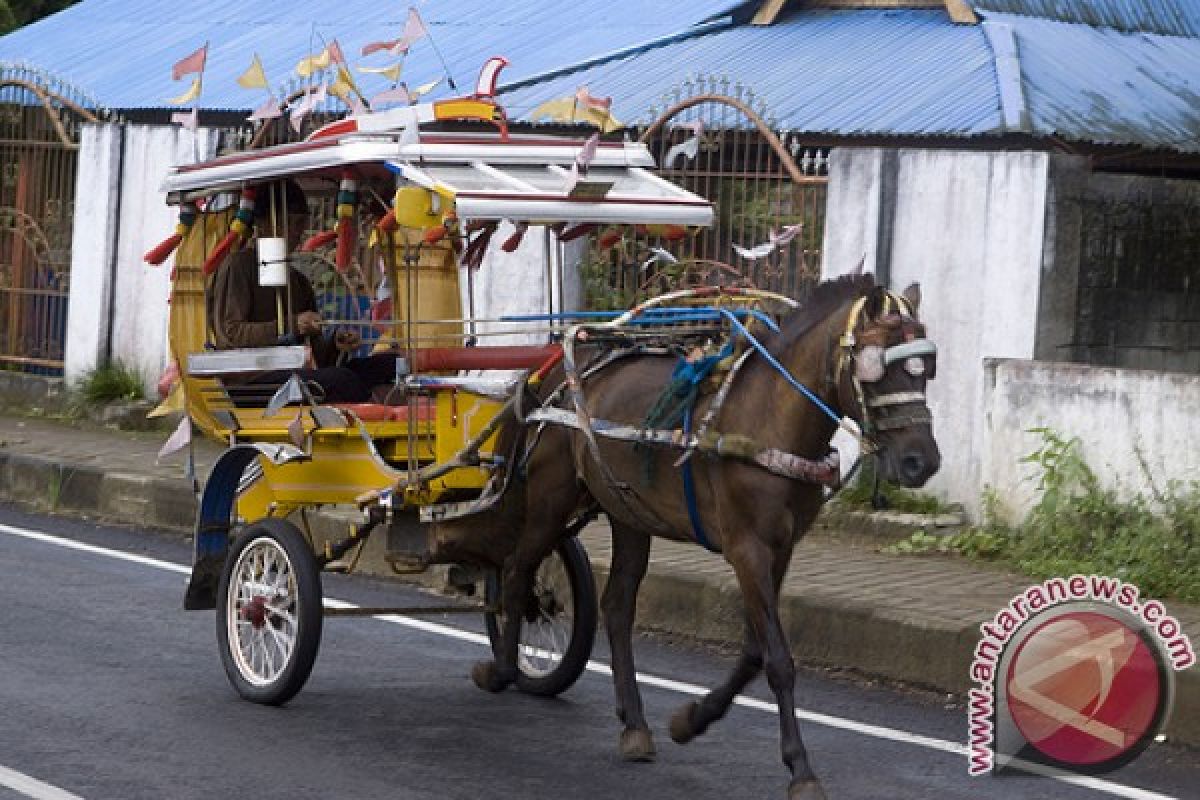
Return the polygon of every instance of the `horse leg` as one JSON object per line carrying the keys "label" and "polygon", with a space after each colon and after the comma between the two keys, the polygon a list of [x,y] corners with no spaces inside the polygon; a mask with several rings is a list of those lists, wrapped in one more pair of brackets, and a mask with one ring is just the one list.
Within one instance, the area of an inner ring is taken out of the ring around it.
{"label": "horse leg", "polygon": [[647,533],[613,523],[612,528],[613,549],[610,570],[601,601],[605,625],[610,645],[617,715],[624,726],[619,739],[621,757],[630,761],[653,761],[657,753],[648,724],[645,720],[642,699],[637,685],[632,646],[632,638],[637,592],[647,570],[651,539]]}
{"label": "horse leg", "polygon": [[563,526],[526,526],[515,552],[505,561],[502,573],[501,601],[504,612],[500,635],[500,644],[495,659],[477,662],[472,669],[471,676],[478,688],[491,692],[501,692],[516,681],[520,629],[527,607],[536,569],[555,546]]}
{"label": "horse leg", "polygon": [[669,728],[671,739],[680,744],[684,744],[705,732],[712,723],[722,718],[727,712],[735,696],[760,673],[763,665],[761,648],[752,628],[747,622],[743,640],[742,651],[732,672],[725,682],[705,695],[700,701],[692,701],[679,708],[671,718]]}
{"label": "horse leg", "polygon": [[727,551],[727,558],[733,566],[743,595],[748,620],[765,656],[765,672],[779,710],[782,758],[792,775],[789,791],[789,800],[824,800],[825,794],[809,763],[796,718],[794,696],[795,666],[778,612],[778,576],[782,575],[791,551],[790,546],[774,552],[760,540],[740,541]]}

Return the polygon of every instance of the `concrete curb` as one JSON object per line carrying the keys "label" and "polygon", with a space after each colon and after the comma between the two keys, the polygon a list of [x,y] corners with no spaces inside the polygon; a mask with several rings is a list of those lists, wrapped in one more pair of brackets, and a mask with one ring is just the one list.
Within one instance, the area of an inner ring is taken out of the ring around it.
{"label": "concrete curb", "polygon": [[[822,666],[849,667],[863,674],[958,694],[969,688],[969,668],[979,632],[975,625],[929,620],[912,614],[866,604],[849,605],[833,598],[785,593],[781,612],[797,661]],[[92,516],[116,522],[191,533],[196,508],[189,484],[183,479],[153,478],[0,451],[0,497],[40,510]],[[638,624],[643,629],[736,647],[742,641],[742,600],[732,574],[720,576],[666,572],[651,566],[638,599]],[[1167,733],[1174,742],[1200,747],[1200,669],[1176,673],[1176,702]],[[346,528],[346,516],[319,512],[308,516],[316,537],[333,537]],[[373,537],[365,551],[359,568],[368,574],[393,575],[383,559],[381,537]],[[403,576],[403,581],[438,589],[446,587],[444,567],[419,576]],[[602,556],[592,558],[599,586],[607,579],[608,565]],[[584,532],[585,541],[598,531]]]}

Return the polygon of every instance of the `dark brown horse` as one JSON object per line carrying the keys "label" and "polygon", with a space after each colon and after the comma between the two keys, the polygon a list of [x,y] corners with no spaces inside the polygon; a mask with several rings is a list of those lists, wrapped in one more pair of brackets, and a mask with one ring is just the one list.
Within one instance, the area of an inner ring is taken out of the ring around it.
{"label": "dark brown horse", "polygon": [[[516,487],[522,517],[516,551],[504,567],[504,604],[507,620],[521,619],[533,571],[580,509],[596,503],[610,518],[613,538],[612,568],[601,600],[611,648],[622,756],[630,760],[651,760],[656,753],[635,679],[632,639],[636,594],[647,569],[651,535],[687,542],[702,537],[732,565],[744,599],[746,630],[741,656],[727,681],[698,702],[688,703],[672,717],[669,733],[678,743],[688,742],[725,714],[734,697],[764,668],[779,707],[783,758],[792,775],[788,796],[794,800],[825,797],[810,764],[798,729],[793,694],[795,667],[779,616],[778,595],[795,544],[811,525],[823,503],[823,487],[780,475],[746,459],[693,454],[694,524],[676,462],[682,451],[665,447],[646,452],[646,446],[597,436],[591,444],[579,429],[547,424],[528,459],[526,481]],[[765,337],[764,344],[779,363],[837,414],[853,417],[879,452],[882,477],[909,487],[921,486],[937,469],[940,461],[923,392],[934,367],[933,349],[916,318],[915,286],[900,297],[875,286],[872,278],[855,276],[820,285],[806,305],[783,320],[780,332]],[[741,367],[712,426],[719,433],[763,448],[816,460],[825,455],[837,424],[792,385],[758,352]],[[639,426],[659,397],[676,363],[675,357],[647,355],[620,359],[583,380],[582,395],[593,419]],[[496,692],[514,682],[517,672],[518,626],[509,624],[496,661],[477,664],[472,676],[481,687]],[[701,418],[713,397],[699,399],[694,418]]]}

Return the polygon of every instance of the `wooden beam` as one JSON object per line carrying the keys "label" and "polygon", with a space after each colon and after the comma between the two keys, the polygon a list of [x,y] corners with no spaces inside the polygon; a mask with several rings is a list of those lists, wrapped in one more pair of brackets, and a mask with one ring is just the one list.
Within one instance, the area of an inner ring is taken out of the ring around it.
{"label": "wooden beam", "polygon": [[958,24],[968,24],[973,25],[978,24],[979,20],[971,6],[964,0],[943,0],[946,10],[952,21]]}
{"label": "wooden beam", "polygon": [[786,0],[765,0],[759,8],[752,19],[751,24],[758,26],[768,26],[773,24],[786,3]]}

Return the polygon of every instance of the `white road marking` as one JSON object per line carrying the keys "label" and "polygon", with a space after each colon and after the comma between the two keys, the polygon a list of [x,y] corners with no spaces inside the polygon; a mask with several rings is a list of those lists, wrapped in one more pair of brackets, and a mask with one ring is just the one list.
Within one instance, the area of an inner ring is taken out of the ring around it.
{"label": "white road marking", "polygon": [[22,795],[35,800],[83,800],[78,796],[14,770],[0,766],[0,786],[7,787]]}
{"label": "white road marking", "polygon": [[[966,757],[967,745],[910,732],[801,709],[797,709],[796,717],[804,721],[868,736]],[[0,523],[0,532],[61,547],[148,566],[181,574],[191,574],[190,566],[75,541],[64,537]],[[1015,761],[1017,765],[1029,771],[1076,786],[1132,800],[1176,800],[1173,796],[1133,787],[1094,777],[1077,775],[1030,763]],[[374,615],[373,619],[490,648],[490,641],[486,635],[402,615]],[[686,695],[701,697],[710,691],[706,687],[644,673],[637,673],[637,681],[644,685]],[[37,800],[80,800],[75,796],[0,766],[0,785],[12,785],[4,782],[9,773],[55,794],[28,794]],[[733,703],[746,708],[775,714],[779,711],[775,704],[739,695]],[[611,677],[611,668],[602,662],[588,661],[587,670]],[[332,608],[356,608],[356,604],[326,597],[323,604]]]}

